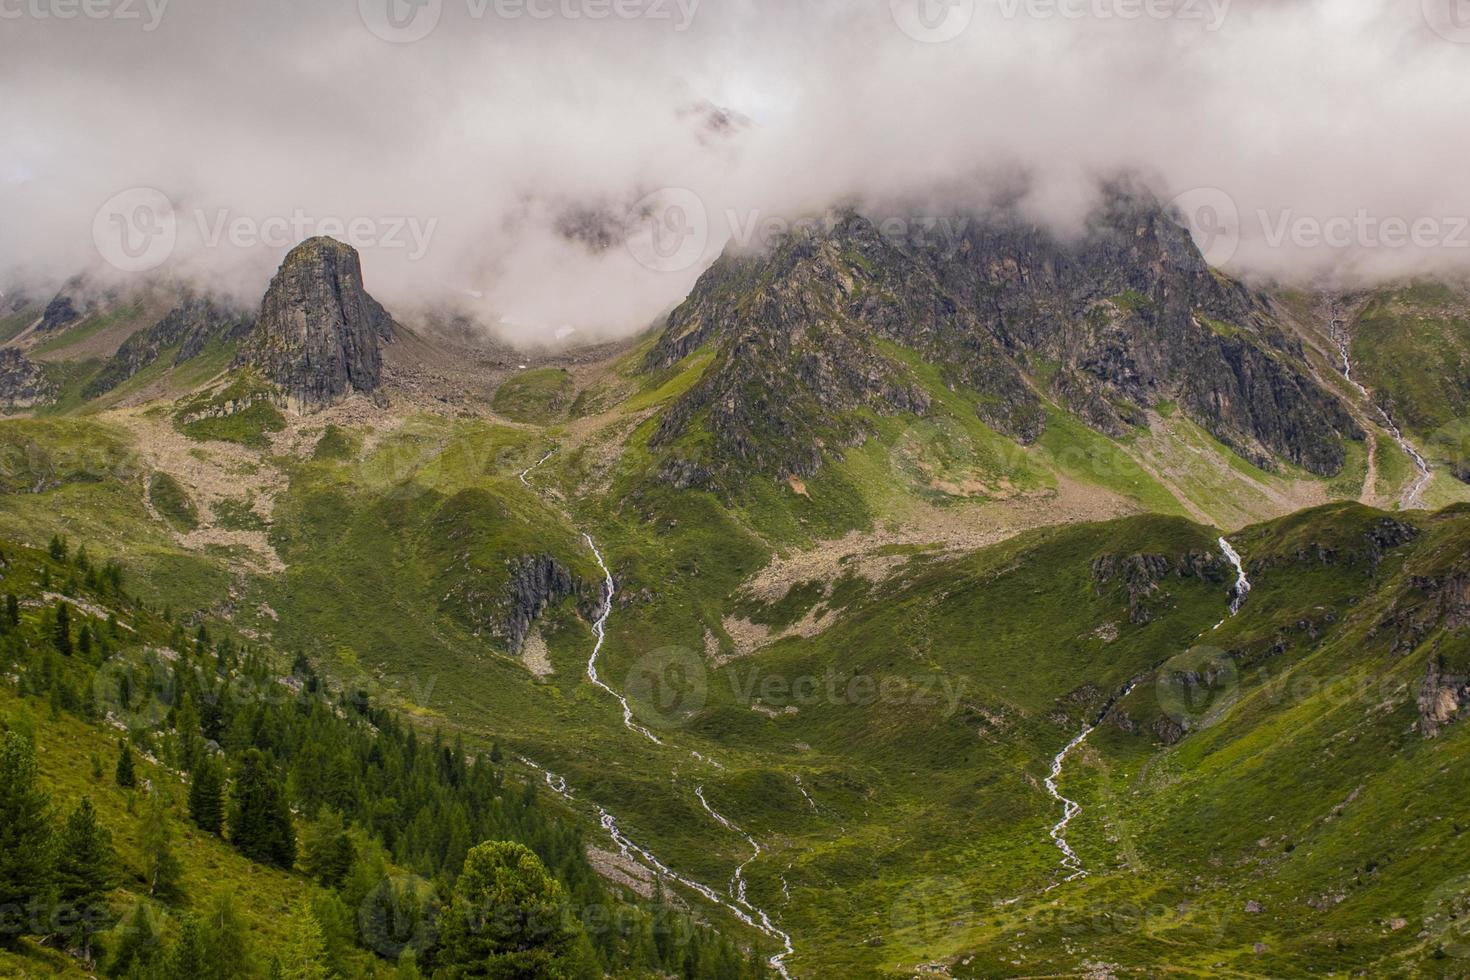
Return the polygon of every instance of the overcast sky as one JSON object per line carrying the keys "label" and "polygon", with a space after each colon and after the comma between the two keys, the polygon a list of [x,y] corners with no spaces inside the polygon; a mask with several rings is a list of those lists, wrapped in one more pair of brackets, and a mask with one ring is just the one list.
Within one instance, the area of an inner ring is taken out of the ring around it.
{"label": "overcast sky", "polygon": [[[354,225],[371,289],[393,307],[455,296],[527,334],[637,330],[680,297],[733,233],[852,197],[925,196],[939,212],[999,182],[1028,188],[1027,207],[1063,228],[1085,211],[1099,176],[1135,171],[1166,200],[1178,195],[1204,228],[1212,261],[1253,277],[1384,276],[1470,268],[1470,30],[1466,0],[839,0],[302,0],[0,0],[0,267],[55,278],[86,268],[154,267],[258,299],[293,234]],[[634,242],[598,249],[566,240],[556,227],[580,209],[635,229]],[[167,248],[139,239],[119,258],[106,235],[158,233],[154,200],[170,209]],[[724,106],[737,115],[718,126],[702,103]],[[655,250],[638,218],[662,222]]]}

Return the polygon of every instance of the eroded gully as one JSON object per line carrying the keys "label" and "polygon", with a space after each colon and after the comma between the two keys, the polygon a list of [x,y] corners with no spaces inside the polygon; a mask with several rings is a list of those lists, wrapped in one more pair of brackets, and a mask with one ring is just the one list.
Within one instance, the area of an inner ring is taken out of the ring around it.
{"label": "eroded gully", "polygon": [[1344,377],[1378,414],[1385,428],[1396,443],[1413,461],[1418,471],[1415,480],[1401,496],[1401,506],[1403,510],[1415,509],[1421,506],[1423,493],[1432,478],[1432,469],[1425,458],[1403,433],[1388,411],[1378,404],[1363,384],[1354,377],[1351,356],[1351,339],[1345,322],[1334,305],[1331,311],[1331,339],[1336,346],[1341,362],[1341,371]]}
{"label": "eroded gully", "polygon": [[[594,801],[587,801],[596,811],[601,825],[625,859],[642,864],[651,871],[694,891],[709,901],[727,910],[742,922],[781,944],[784,948],[767,962],[782,977],[791,980],[786,961],[795,952],[791,936],[776,926],[767,912],[749,901],[744,873],[746,867],[764,852],[755,838],[734,824],[710,805],[700,784],[694,792],[706,813],[722,828],[743,838],[752,848],[752,855],[736,867],[728,886],[728,897],[722,896],[709,886],[676,872],[646,848],[636,843],[623,832],[616,817]],[[593,684],[617,700],[622,709],[624,727],[659,746],[665,744],[649,730],[635,722],[632,708],[626,698],[601,679],[598,670],[598,659],[606,639],[606,629],[616,594],[616,584],[603,555],[590,534],[582,532],[584,540],[593,554],[604,576],[601,605],[593,625],[594,643],[587,662],[586,675]],[[548,788],[569,802],[577,802],[577,797],[565,778],[522,756],[523,764],[542,775]],[[556,453],[554,449],[520,474],[521,483],[532,490],[530,475]],[[695,752],[694,757],[717,768],[723,767]]]}
{"label": "eroded gully", "polygon": [[[1065,876],[1047,887],[1046,891],[1065,883],[1085,877],[1089,874],[1081,859],[1065,837],[1068,825],[1084,809],[1077,802],[1062,795],[1058,786],[1066,760],[1108,716],[1115,705],[1130,693],[1139,683],[1135,678],[1106,703],[1094,722],[1088,725],[1053,758],[1050,775],[1043,781],[1048,794],[1063,805],[1062,819],[1051,828],[1049,836],[1062,853],[1060,866]],[[1236,580],[1231,589],[1230,616],[1237,614],[1249,594],[1251,586],[1241,557],[1225,538],[1221,537],[1218,542],[1224,556],[1236,571]]]}

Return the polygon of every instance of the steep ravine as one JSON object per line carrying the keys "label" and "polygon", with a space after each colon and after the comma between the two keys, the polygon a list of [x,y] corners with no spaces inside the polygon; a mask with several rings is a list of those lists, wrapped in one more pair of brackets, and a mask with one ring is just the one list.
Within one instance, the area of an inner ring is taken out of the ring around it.
{"label": "steep ravine", "polygon": [[1354,377],[1351,356],[1351,339],[1345,324],[1334,305],[1331,317],[1331,337],[1337,348],[1341,361],[1341,370],[1344,377],[1376,411],[1389,434],[1399,446],[1413,461],[1418,471],[1418,476],[1401,497],[1401,509],[1408,510],[1420,508],[1423,491],[1432,479],[1432,470],[1428,462],[1403,433],[1388,411],[1378,404],[1366,387]]}
{"label": "steep ravine", "polygon": [[[1061,852],[1060,867],[1067,875],[1044,890],[1049,891],[1061,884],[1085,877],[1089,874],[1080,857],[1065,838],[1067,826],[1083,810],[1080,804],[1062,795],[1059,788],[1059,781],[1067,758],[1108,716],[1114,707],[1138,685],[1139,679],[1135,678],[1105,704],[1095,720],[1088,725],[1053,758],[1050,774],[1044,781],[1045,788],[1052,798],[1063,805],[1063,817],[1050,829],[1049,836]],[[1251,587],[1242,559],[1226,538],[1220,537],[1219,544],[1225,557],[1237,572],[1237,578],[1231,589],[1230,616],[1236,615],[1248,597]]]}
{"label": "steep ravine", "polygon": [[[768,913],[748,900],[743,870],[764,852],[755,839],[712,808],[706,799],[701,784],[695,791],[698,800],[711,819],[723,828],[744,838],[752,846],[753,854],[736,868],[728,888],[729,899],[722,897],[708,886],[673,871],[650,851],[634,842],[623,833],[616,817],[594,802],[600,824],[606,830],[624,858],[643,864],[653,872],[685,886],[732,913],[741,921],[782,944],[783,950],[769,959],[769,966],[787,980],[792,980],[785,960],[795,953],[792,937],[774,925]],[[595,639],[587,665],[587,676],[592,683],[615,698],[622,708],[625,727],[657,745],[665,744],[646,728],[637,723],[627,699],[600,678],[596,663],[606,639],[606,626],[612,612],[617,586],[601,552],[589,533],[581,532],[604,575],[603,601],[593,627]],[[566,780],[533,761],[522,756],[522,762],[543,776],[549,788],[571,803],[576,798]],[[521,483],[531,489],[530,474],[556,454],[554,448],[520,474]],[[694,757],[719,768],[723,767],[695,752]]]}

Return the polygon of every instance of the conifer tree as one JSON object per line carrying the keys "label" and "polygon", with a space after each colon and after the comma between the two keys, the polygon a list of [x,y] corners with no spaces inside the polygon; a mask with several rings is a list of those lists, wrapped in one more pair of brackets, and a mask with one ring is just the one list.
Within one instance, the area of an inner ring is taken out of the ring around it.
{"label": "conifer tree", "polygon": [[331,975],[328,966],[327,946],[323,931],[309,902],[302,900],[291,919],[291,929],[278,956],[280,975],[284,980],[325,980]]}
{"label": "conifer tree", "polygon": [[194,701],[187,688],[181,688],[174,715],[174,727],[179,739],[179,760],[184,771],[192,772],[198,763],[200,751],[201,725],[199,714],[194,705]]}
{"label": "conifer tree", "polygon": [[161,937],[155,913],[147,902],[139,901],[127,917],[108,972],[113,976],[129,976],[152,977],[161,957]]}
{"label": "conifer tree", "polygon": [[344,884],[352,866],[355,850],[351,837],[347,832],[341,814],[325,808],[320,817],[308,826],[302,838],[301,865],[306,872],[326,887],[339,888]]}
{"label": "conifer tree", "polygon": [[186,916],[181,925],[179,938],[170,951],[164,971],[166,980],[204,980],[214,975],[209,962],[203,926],[196,915]]}
{"label": "conifer tree", "polygon": [[115,779],[118,786],[124,788],[132,788],[137,785],[133,754],[131,748],[126,739],[119,739],[119,755],[115,770]]}
{"label": "conifer tree", "polygon": [[81,951],[84,959],[91,961],[92,938],[109,924],[106,897],[115,880],[116,857],[110,832],[98,823],[95,809],[90,799],[84,797],[69,816],[57,842],[55,877],[57,896],[66,914],[62,934]]}
{"label": "conifer tree", "polygon": [[166,803],[160,790],[152,794],[142,827],[142,845],[149,896],[171,898],[177,895],[182,873],[182,864],[173,852]]}
{"label": "conifer tree", "polygon": [[264,754],[257,749],[249,749],[243,755],[232,791],[229,825],[230,839],[236,848],[252,859],[289,869],[295,861],[296,843],[289,810],[280,784]]}
{"label": "conifer tree", "polygon": [[236,910],[232,891],[223,887],[213,897],[204,924],[204,934],[207,968],[204,975],[215,980],[231,980],[257,976],[246,938],[246,927]]}
{"label": "conifer tree", "polygon": [[219,763],[213,757],[206,757],[198,763],[192,775],[189,797],[190,819],[201,829],[216,835],[221,833],[224,815],[223,790],[223,778]]}
{"label": "conifer tree", "polygon": [[70,656],[73,651],[73,643],[71,631],[69,604],[62,600],[57,601],[53,626],[53,643],[58,652],[64,656]]}
{"label": "conifer tree", "polygon": [[[5,732],[0,737],[0,908],[26,909],[35,899],[47,896],[53,881],[51,830],[47,817],[48,802],[44,792],[37,786],[34,748],[28,740],[17,732]],[[0,946],[14,946],[20,938],[19,930],[0,930]]]}
{"label": "conifer tree", "polygon": [[496,841],[480,844],[470,851],[441,921],[439,960],[451,976],[535,977],[562,980],[571,977],[576,934],[566,925],[564,891],[533,852],[518,843]]}

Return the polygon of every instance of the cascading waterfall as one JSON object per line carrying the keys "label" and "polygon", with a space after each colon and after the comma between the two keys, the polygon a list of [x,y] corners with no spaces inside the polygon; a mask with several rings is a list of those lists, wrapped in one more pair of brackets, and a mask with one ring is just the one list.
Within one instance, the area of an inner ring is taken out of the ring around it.
{"label": "cascading waterfall", "polygon": [[[727,901],[706,885],[675,872],[648,850],[635,843],[623,833],[615,816],[599,805],[590,803],[596,809],[600,824],[625,858],[642,863],[656,872],[698,893],[708,900],[728,910],[744,923],[783,945],[783,950],[768,960],[769,966],[786,980],[791,980],[785,960],[795,953],[791,936],[774,925],[768,914],[748,901],[743,870],[764,852],[753,837],[737,827],[710,806],[700,785],[695,793],[708,814],[722,827],[745,838],[753,849],[752,855],[737,867],[729,885],[733,901]],[[622,707],[624,727],[659,745],[665,744],[646,728],[636,723],[628,700],[599,677],[597,661],[606,639],[606,627],[611,615],[616,594],[616,583],[602,554],[589,533],[582,533],[604,576],[602,604],[593,626],[595,640],[587,665],[587,676],[592,683],[615,698]],[[576,799],[566,780],[523,756],[520,760],[530,768],[542,774],[548,787],[569,802]],[[528,476],[556,453],[555,447],[520,474],[520,482],[534,490]],[[693,751],[695,758],[718,769],[725,767]]]}
{"label": "cascading waterfall", "polygon": [[1413,461],[1418,471],[1418,476],[1405,492],[1401,500],[1401,507],[1406,510],[1419,508],[1421,498],[1433,475],[1430,464],[1402,432],[1387,410],[1378,405],[1364,385],[1354,377],[1350,353],[1350,340],[1343,321],[1333,313],[1332,320],[1332,338],[1338,349],[1341,361],[1341,370],[1344,377],[1377,412],[1387,430],[1396,443]]}
{"label": "cascading waterfall", "polygon": [[1231,591],[1230,614],[1236,615],[1250,594],[1251,586],[1242,559],[1225,537],[1221,536],[1218,543],[1224,555],[1234,568],[1237,574],[1237,579]]}
{"label": "cascading waterfall", "polygon": [[[595,641],[586,668],[586,675],[592,683],[616,699],[622,708],[624,726],[656,744],[664,744],[652,732],[634,721],[634,713],[627,699],[602,680],[597,670],[597,661],[606,638],[606,624],[611,615],[616,591],[615,581],[599,549],[589,533],[583,532],[583,538],[594,556],[604,576],[602,601],[598,616],[593,625]],[[526,487],[534,489],[528,478],[531,473],[552,457],[557,452],[554,448],[520,474],[520,480]]]}
{"label": "cascading waterfall", "polygon": [[[1089,874],[1078,855],[1066,839],[1065,834],[1068,825],[1082,810],[1081,805],[1061,794],[1058,783],[1066,760],[1106,718],[1116,704],[1133,691],[1139,681],[1135,680],[1130,682],[1106,704],[1094,722],[1088,725],[1053,758],[1050,775],[1043,781],[1048,794],[1063,805],[1063,817],[1050,830],[1050,837],[1062,853],[1060,866],[1067,873],[1065,877],[1049,886],[1046,892],[1064,883],[1085,877]],[[1225,557],[1237,572],[1237,578],[1232,587],[1229,609],[1231,617],[1237,614],[1249,595],[1251,587],[1242,558],[1222,535],[1218,543]]]}

